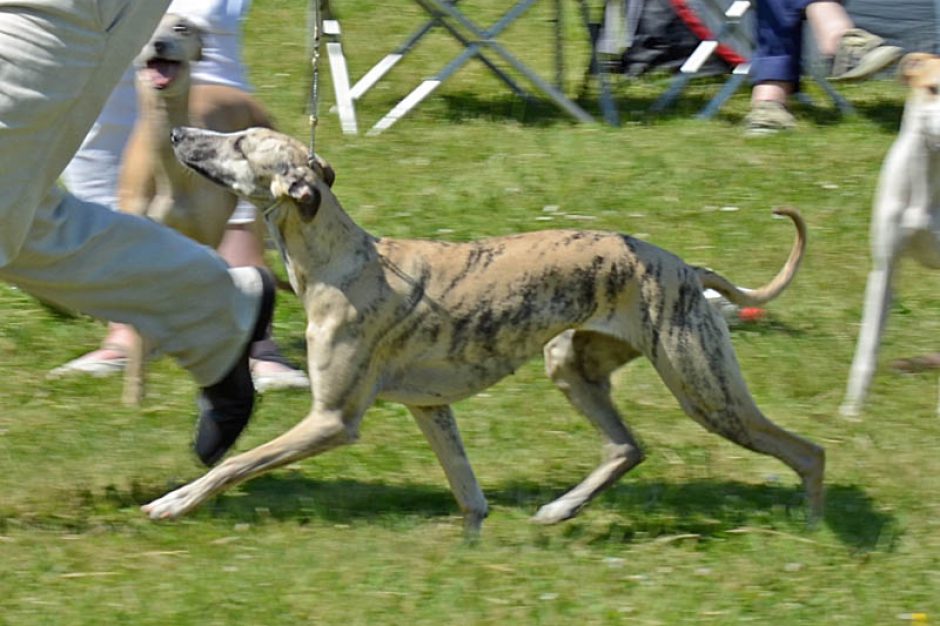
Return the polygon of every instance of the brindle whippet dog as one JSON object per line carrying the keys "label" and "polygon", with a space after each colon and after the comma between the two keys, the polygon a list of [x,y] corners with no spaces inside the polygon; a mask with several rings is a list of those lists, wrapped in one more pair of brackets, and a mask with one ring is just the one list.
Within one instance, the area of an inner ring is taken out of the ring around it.
{"label": "brindle whippet dog", "polygon": [[612,404],[610,376],[615,369],[641,355],[649,359],[686,412],[702,426],[752,450],[774,456],[792,468],[802,480],[812,517],[821,514],[823,500],[824,449],[771,423],[756,406],[741,376],[725,322],[703,297],[703,288],[713,288],[738,305],[759,305],[778,295],[794,276],[804,251],[805,225],[796,210],[780,210],[796,224],[797,238],[786,264],[769,284],[755,290],[742,290],[712,271],[690,265],[650,243],[615,233],[568,230],[543,231],[462,243],[378,238],[364,231],[345,213],[331,189],[333,171],[320,159],[308,164],[308,152],[301,142],[265,128],[223,135],[193,128],[173,131],[176,154],[185,165],[260,206],[285,248],[290,277],[308,315],[307,342],[313,404],[308,416],[283,435],[248,452],[231,457],[200,478],[142,507],[154,519],[178,517],[225,488],[265,471],[355,441],[363,413],[377,399],[399,402],[408,407],[441,463],[471,534],[478,531],[489,508],[465,453],[450,404],[490,387],[543,349],[548,375],[575,407],[597,427],[605,441],[604,460],[583,482],[539,510],[533,520],[549,524],[573,517],[591,499],[644,459],[644,454]]}
{"label": "brindle whippet dog", "polygon": [[841,408],[841,414],[851,417],[860,413],[874,374],[882,333],[890,306],[892,280],[899,260],[908,255],[927,268],[940,269],[940,57],[925,53],[912,53],[905,56],[900,63],[898,74],[910,87],[899,134],[884,161],[875,198],[870,230],[872,257],[872,268],[868,276],[865,293],[862,323],[852,364],[845,398]]}
{"label": "brindle whippet dog", "polygon": [[[175,159],[170,141],[170,129],[179,126],[194,126],[226,132],[253,127],[271,127],[270,120],[259,103],[241,90],[226,85],[191,85],[191,67],[202,55],[202,29],[189,19],[175,14],[167,14],[135,60],[138,117],[123,155],[118,187],[118,202],[121,211],[143,216],[166,225],[203,244],[216,248],[221,241],[228,221],[238,201],[237,195],[198,176],[194,176]],[[143,394],[144,348],[139,338],[128,352],[123,398],[126,404],[139,404]]]}

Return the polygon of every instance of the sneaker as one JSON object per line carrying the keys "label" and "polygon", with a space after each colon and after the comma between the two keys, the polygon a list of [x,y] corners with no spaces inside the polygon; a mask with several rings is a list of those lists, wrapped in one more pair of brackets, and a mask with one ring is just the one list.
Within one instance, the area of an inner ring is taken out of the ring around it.
{"label": "sneaker", "polygon": [[898,60],[903,54],[903,49],[897,46],[887,45],[884,39],[878,36],[861,29],[853,28],[845,32],[840,41],[833,63],[829,78],[833,81],[844,81],[865,79],[886,68]]}
{"label": "sneaker", "polygon": [[200,460],[207,466],[213,466],[235,442],[248,423],[254,407],[255,393],[249,362],[249,355],[252,343],[259,340],[265,335],[273,315],[276,286],[274,279],[268,272],[258,269],[262,282],[261,301],[253,332],[245,349],[232,369],[218,382],[200,390],[197,401],[200,412],[197,423],[194,449]]}
{"label": "sneaker", "polygon": [[783,103],[771,100],[762,100],[754,103],[750,111],[744,118],[745,130],[746,135],[754,136],[772,134],[793,129],[796,125],[796,120]]}

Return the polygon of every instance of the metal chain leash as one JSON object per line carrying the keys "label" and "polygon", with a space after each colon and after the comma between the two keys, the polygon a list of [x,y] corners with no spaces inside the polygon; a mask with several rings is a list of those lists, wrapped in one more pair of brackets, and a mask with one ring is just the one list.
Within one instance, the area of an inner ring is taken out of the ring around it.
{"label": "metal chain leash", "polygon": [[308,28],[312,35],[311,65],[312,71],[308,109],[310,131],[309,152],[309,163],[313,165],[315,152],[316,132],[318,121],[318,95],[320,46],[322,23],[320,0],[310,0],[310,8],[308,20]]}

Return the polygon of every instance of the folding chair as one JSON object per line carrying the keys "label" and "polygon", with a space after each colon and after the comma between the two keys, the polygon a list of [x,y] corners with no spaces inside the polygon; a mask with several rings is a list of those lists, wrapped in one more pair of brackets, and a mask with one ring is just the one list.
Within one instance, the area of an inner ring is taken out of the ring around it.
{"label": "folding chair", "polygon": [[358,134],[358,126],[349,81],[347,64],[340,41],[341,30],[338,20],[328,19],[323,21],[323,32],[327,39],[326,47],[333,83],[336,102],[336,109],[340,120],[342,132],[346,134]]}
{"label": "folding chair", "polygon": [[[464,50],[435,75],[423,81],[373,126],[366,134],[375,135],[389,128],[402,118],[470,60],[476,58],[482,62],[517,95],[526,98],[531,97],[508,72],[496,64],[490,57],[498,57],[526,79],[539,91],[545,94],[560,108],[579,121],[592,122],[594,118],[566,96],[559,87],[554,86],[523,63],[495,39],[539,0],[519,0],[498,20],[489,29],[478,25],[457,8],[457,0],[414,0],[432,18],[418,29],[391,53],[387,55],[368,71],[350,90],[352,101],[358,100],[402,59],[418,41],[436,27],[441,27],[461,44]],[[556,61],[560,83],[561,65],[560,39],[561,1],[556,0]]]}
{"label": "folding chair", "polygon": [[591,76],[597,80],[599,94],[599,104],[605,122],[612,126],[620,126],[620,120],[610,84],[609,59],[620,55],[632,44],[643,5],[643,0],[608,0],[603,3],[603,22],[592,21],[590,0],[579,0],[583,25],[587,32],[590,46],[590,60],[582,85],[582,93],[586,92]]}

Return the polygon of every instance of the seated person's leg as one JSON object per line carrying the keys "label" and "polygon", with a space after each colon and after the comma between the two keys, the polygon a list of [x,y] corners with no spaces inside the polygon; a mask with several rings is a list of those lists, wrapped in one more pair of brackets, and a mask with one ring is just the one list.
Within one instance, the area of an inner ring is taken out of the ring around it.
{"label": "seated person's leg", "polygon": [[800,56],[802,48],[803,13],[808,0],[763,0],[757,3],[757,44],[752,59],[751,77],[755,85],[752,94],[752,108],[745,120],[747,132],[751,134],[771,133],[792,128],[796,122],[786,107],[787,97],[798,87],[800,74]]}

